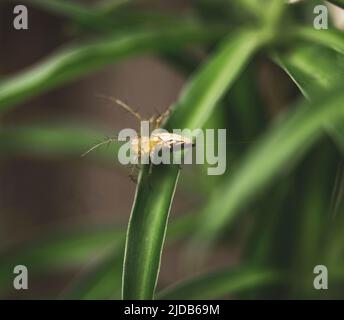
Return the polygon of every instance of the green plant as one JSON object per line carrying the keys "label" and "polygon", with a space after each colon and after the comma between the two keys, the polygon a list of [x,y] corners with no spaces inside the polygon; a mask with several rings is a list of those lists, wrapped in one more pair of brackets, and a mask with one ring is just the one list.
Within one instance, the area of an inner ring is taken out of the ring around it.
{"label": "green plant", "polygon": [[[102,231],[94,237],[87,234],[82,235],[92,250],[104,249],[104,255],[92,269],[77,282],[69,297],[86,298],[119,298],[120,278],[123,274],[122,295],[124,299],[183,298],[216,298],[230,295],[264,297],[271,295],[270,289],[284,297],[315,297],[317,293],[308,288],[315,264],[326,264],[333,272],[334,287],[326,296],[340,297],[343,279],[343,218],[344,208],[343,193],[344,107],[343,80],[344,76],[344,32],[331,27],[328,31],[312,29],[312,20],[306,17],[318,1],[303,2],[292,5],[279,0],[266,0],[263,7],[254,0],[236,1],[218,0],[190,1],[190,12],[175,26],[178,17],[171,15],[148,14],[136,10],[129,1],[105,11],[103,6],[93,9],[60,1],[35,1],[28,2],[68,18],[81,34],[86,30],[93,35],[101,34],[103,39],[65,49],[28,70],[0,83],[0,111],[7,112],[18,103],[82,76],[106,65],[132,56],[147,53],[159,54],[164,61],[192,74],[164,126],[168,130],[176,128],[220,127],[218,114],[225,111],[228,115],[225,124],[231,131],[237,129],[236,137],[246,137],[248,132],[259,141],[246,149],[232,147],[235,156],[228,173],[216,181],[215,188],[204,178],[208,194],[200,210],[169,226],[169,214],[181,169],[176,165],[154,166],[151,173],[146,165],[141,170],[125,241],[123,229],[116,237],[114,232]],[[161,291],[155,294],[166,231],[178,238],[190,234],[187,254],[191,256],[193,248],[208,254],[220,240],[228,244],[231,234],[245,229],[237,225],[250,227],[243,246],[243,266],[213,272]],[[98,134],[82,129],[38,125],[34,127],[0,128],[0,153],[6,155],[32,152],[32,145],[36,154],[58,156],[75,156]],[[277,108],[278,117],[268,117],[266,92],[277,88],[265,86],[262,90],[252,78],[263,60],[271,68],[279,68],[279,79],[290,76],[281,92],[298,88],[303,97],[297,95],[300,102],[280,98]],[[56,240],[50,245],[48,258],[35,246],[24,252],[29,264],[34,263],[39,271],[46,268],[47,263],[68,265],[73,259],[64,251],[59,258]],[[184,49],[191,44],[200,46],[208,57],[197,66],[193,53]],[[85,242],[74,247],[81,252],[79,264],[91,254],[85,249]],[[0,266],[0,275],[10,265],[7,261]],[[63,249],[70,239],[61,239]],[[50,137],[49,141],[42,139],[42,132]],[[343,1],[331,1],[344,8]],[[250,225],[244,220],[248,215],[252,220]],[[116,275],[116,282],[110,282],[111,275]],[[332,213],[336,217],[335,222],[328,218]],[[100,154],[106,159],[109,155],[107,151]],[[119,19],[123,14],[131,19]],[[210,12],[218,13],[215,20]],[[124,258],[123,272],[120,267]],[[334,188],[335,179],[339,187]]]}

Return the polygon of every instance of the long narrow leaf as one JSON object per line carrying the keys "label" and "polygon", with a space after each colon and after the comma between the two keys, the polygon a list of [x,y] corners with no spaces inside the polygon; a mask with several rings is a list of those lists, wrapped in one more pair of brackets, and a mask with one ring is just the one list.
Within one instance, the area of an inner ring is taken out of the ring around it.
{"label": "long narrow leaf", "polygon": [[[112,253],[93,267],[89,268],[84,272],[71,284],[71,288],[69,292],[62,297],[73,299],[120,299],[122,269],[124,252],[124,246],[120,250],[112,252]],[[191,231],[193,227],[194,215],[190,214],[174,219],[171,222],[167,232],[167,241],[168,245],[172,244],[177,240],[187,236]],[[124,236],[123,238],[123,246],[124,244]]]}
{"label": "long narrow leaf", "polygon": [[344,9],[344,0],[327,0],[327,1],[336,5]]}
{"label": "long narrow leaf", "polygon": [[158,293],[158,298],[163,300],[204,299],[213,299],[227,297],[237,293],[248,292],[251,290],[256,290],[260,287],[266,287],[281,280],[280,275],[276,272],[262,268],[246,267],[242,267],[238,268],[230,268],[223,270],[214,272],[196,277],[172,286]]}
{"label": "long narrow leaf", "polygon": [[343,54],[344,54],[344,35],[343,31],[332,29],[317,30],[313,28],[302,27],[296,30],[296,36],[303,40],[322,45],[326,47],[331,48]]}
{"label": "long narrow leaf", "polygon": [[[40,237],[24,244],[19,244],[10,247],[10,249],[0,251],[0,295],[11,287],[13,266],[18,264],[18,260],[29,268],[31,276],[83,266],[85,267],[85,272],[77,279],[71,283],[72,287],[63,294],[64,297],[76,299],[85,299],[89,298],[102,299],[113,297],[120,298],[121,277],[123,260],[123,247],[125,239],[125,230],[115,226],[99,226],[91,230],[85,229],[72,232],[62,231],[57,231],[45,236]],[[193,227],[194,215],[185,215],[172,220],[167,235],[167,242],[171,243],[188,235]],[[117,274],[113,270],[118,270]],[[109,278],[112,279],[109,283]]]}
{"label": "long narrow leaf", "polygon": [[232,178],[225,182],[219,188],[217,193],[213,195],[213,200],[203,209],[199,220],[201,224],[200,230],[197,238],[199,242],[205,237],[211,239],[222,229],[231,222],[241,209],[245,206],[258,194],[261,189],[274,180],[284,172],[290,170],[292,165],[304,154],[322,134],[327,123],[332,123],[344,119],[344,95],[342,91],[337,89],[324,96],[318,102],[311,104],[307,103],[297,106],[294,111],[283,121],[279,121],[274,127],[270,129],[255,148],[251,150],[242,163],[233,174]]}
{"label": "long narrow leaf", "polygon": [[59,232],[53,235],[46,236],[26,244],[14,247],[10,247],[11,250],[2,251],[0,254],[0,293],[13,287],[12,282],[13,266],[17,265],[18,261],[28,267],[32,276],[38,273],[44,274],[49,271],[64,270],[76,267],[92,259],[99,253],[104,254],[117,251],[123,242],[124,235],[122,230],[117,227],[107,227],[103,228],[95,229],[91,232],[88,230],[83,230],[79,232],[70,233],[66,232]]}
{"label": "long narrow leaf", "polygon": [[[328,90],[332,87],[342,84],[344,80],[344,56],[330,51],[322,50],[316,46],[307,46],[293,50],[291,53],[277,56],[276,61],[291,77],[309,99],[313,99],[318,96],[320,91]],[[342,226],[342,219],[335,219],[335,225],[330,229],[332,230],[327,252],[327,257],[322,259],[335,267],[336,264],[332,262],[341,255],[342,246],[340,246],[341,241],[336,236],[336,230],[341,229],[337,226]],[[327,123],[326,129],[344,153],[344,121],[340,119],[332,123]],[[338,177],[334,187],[333,202],[337,204],[332,207],[333,212],[332,215],[336,216],[342,194],[342,189],[337,185],[340,185],[340,175],[341,171],[339,169]],[[313,207],[312,218],[316,211]],[[317,202],[322,196],[317,196]],[[313,199],[312,205],[315,204]]]}
{"label": "long narrow leaf", "polygon": [[[71,1],[65,0],[25,0],[22,2],[33,5],[50,12],[56,15],[60,15],[68,18],[79,25],[78,26],[91,31],[103,31],[116,32],[122,30],[137,28],[141,26],[172,26],[182,21],[180,16],[165,13],[151,12],[137,12],[130,10],[119,10],[131,1],[130,0],[116,1],[95,5],[85,5]],[[182,23],[184,23],[188,20],[192,21],[191,17],[185,17]]]}
{"label": "long narrow leaf", "polygon": [[[4,157],[7,156],[20,155],[46,157],[46,158],[53,157],[79,157],[89,149],[94,144],[105,139],[105,136],[99,132],[78,126],[58,125],[37,124],[28,126],[5,126],[0,128],[0,155]],[[111,146],[97,150],[97,155],[101,155],[103,159],[108,159],[114,162],[114,155],[118,153],[120,145],[118,142],[113,142]]]}
{"label": "long narrow leaf", "polygon": [[191,44],[208,42],[222,35],[222,31],[197,26],[183,25],[181,24],[172,29],[165,29],[150,31],[134,31],[100,40],[96,42],[72,47],[55,54],[46,60],[15,76],[7,80],[0,82],[0,110],[4,111],[15,104],[53,88],[82,76],[95,70],[122,59],[135,55],[146,53],[172,51]]}
{"label": "long narrow leaf", "polygon": [[[148,168],[144,168],[139,182],[128,228],[123,277],[123,299],[153,299],[159,269],[161,253],[170,209],[179,173],[179,166],[171,165],[155,167],[149,175]],[[232,83],[254,52],[266,41],[265,34],[258,31],[254,32],[250,30],[241,32],[230,36],[219,50],[190,82],[184,91],[166,126],[167,129],[178,128],[201,128],[214,109],[216,104]]]}
{"label": "long narrow leaf", "polygon": [[[316,46],[303,46],[295,49],[290,53],[283,55],[275,55],[275,60],[287,73],[300,89],[304,96],[311,100],[316,98],[322,92],[330,89],[330,88],[338,86],[344,82],[344,55]],[[341,149],[344,150],[344,122],[342,121],[337,122],[328,123],[326,127],[327,130]]]}

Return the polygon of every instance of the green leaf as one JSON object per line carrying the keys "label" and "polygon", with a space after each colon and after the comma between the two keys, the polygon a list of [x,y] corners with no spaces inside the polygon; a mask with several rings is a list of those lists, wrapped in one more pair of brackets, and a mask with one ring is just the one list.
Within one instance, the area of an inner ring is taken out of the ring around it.
{"label": "green leaf", "polygon": [[301,45],[291,50],[287,53],[282,55],[275,54],[273,58],[291,78],[299,88],[305,97],[309,99],[313,99],[323,92],[331,88],[336,86],[344,81],[344,56],[333,51],[316,45]]}
{"label": "green leaf", "polygon": [[237,293],[248,292],[262,287],[266,287],[276,283],[281,280],[281,275],[276,272],[267,269],[241,266],[237,268],[229,268],[222,270],[209,273],[189,279],[165,289],[158,293],[158,299],[167,300],[197,300],[195,299],[203,300],[216,299],[226,297]]}
{"label": "green leaf", "polygon": [[275,251],[276,242],[281,243],[281,235],[277,228],[283,223],[282,221],[286,211],[285,204],[289,190],[291,190],[293,186],[291,180],[295,177],[289,176],[284,182],[273,188],[268,194],[269,200],[265,202],[263,198],[259,203],[259,206],[256,206],[257,210],[253,218],[254,222],[251,229],[249,238],[244,253],[244,258],[249,264],[258,265],[277,265],[272,261],[271,257]]}
{"label": "green leaf", "polygon": [[103,3],[93,6],[83,5],[80,3],[63,0],[23,0],[22,2],[34,5],[41,8],[48,10],[54,13],[61,14],[65,16],[70,17],[77,21],[88,22],[90,25],[96,22],[102,21],[97,19],[103,17],[107,13],[112,12],[129,3],[132,0],[103,1]]}
{"label": "green leaf", "polygon": [[97,6],[97,10],[102,13],[105,14],[109,14],[123,6],[127,5],[131,3],[135,4],[135,1],[131,0],[102,0]]}
{"label": "green leaf", "polygon": [[[339,269],[339,267],[343,261],[344,244],[343,237],[344,215],[344,161],[342,160],[337,166],[337,170],[335,180],[333,186],[331,200],[331,206],[330,210],[332,219],[330,221],[331,225],[329,229],[330,231],[328,243],[326,253],[328,264],[334,268]],[[343,271],[340,272],[343,274]]]}
{"label": "green leaf", "polygon": [[124,239],[124,232],[117,227],[110,226],[100,227],[92,230],[80,230],[76,232],[57,232],[53,235],[48,235],[41,237],[22,246],[13,246],[9,249],[0,253],[0,291],[6,290],[12,287],[13,266],[17,265],[18,261],[28,267],[32,275],[39,273],[44,274],[47,270],[51,271],[71,268],[79,266],[84,263],[92,257],[94,258],[101,253],[103,254],[118,251]]}
{"label": "green leaf", "polygon": [[258,16],[261,14],[263,14],[263,10],[264,6],[261,5],[258,1],[252,0],[236,0],[237,5],[242,7],[243,8],[248,12],[254,16]]}
{"label": "green leaf", "polygon": [[[299,46],[287,54],[281,55],[275,55],[275,60],[287,73],[300,89],[304,96],[311,100],[316,98],[320,94],[325,91],[344,83],[344,55],[340,54],[328,49],[312,45],[306,46]],[[327,124],[327,131],[333,138],[341,149],[344,150],[344,125],[343,121],[333,122]]]}
{"label": "green leaf", "polygon": [[344,9],[344,0],[326,0],[329,2],[338,6],[339,6],[339,7]]}
{"label": "green leaf", "polygon": [[[313,99],[320,95],[325,91],[344,82],[344,59],[342,55],[324,47],[309,44],[307,45],[298,46],[290,51],[286,54],[276,56],[275,54],[274,59],[287,73],[295,82],[307,99]],[[327,123],[326,128],[327,132],[331,132],[331,135],[335,137],[337,142],[342,141],[338,144],[343,148],[343,142],[344,132],[340,130],[340,126],[334,122],[332,123]],[[266,224],[264,228],[268,234],[272,233],[266,228]],[[314,225],[314,220],[311,226],[312,228]],[[313,214],[318,211],[313,210]]]}
{"label": "green leaf", "polygon": [[57,15],[69,18],[71,20],[79,26],[87,30],[104,32],[108,31],[115,32],[147,26],[159,26],[160,28],[163,26],[173,26],[178,23],[183,19],[182,23],[185,24],[187,21],[192,22],[191,16],[184,19],[179,16],[160,12],[147,12],[140,10],[135,11],[131,10],[119,10],[131,1],[130,0],[110,1],[94,5],[84,5],[80,3],[76,3],[71,1],[51,0],[23,0],[30,5],[33,5]]}
{"label": "green leaf", "polygon": [[[105,139],[104,135],[99,132],[77,126],[67,125],[57,125],[55,124],[49,125],[45,123],[27,126],[4,126],[0,128],[0,155],[3,157],[17,155],[24,155],[48,158],[71,157],[79,157],[84,153],[94,144]],[[102,158],[110,160],[114,163],[114,155],[118,153],[120,143],[115,142],[108,148],[98,149],[97,154],[102,156]]]}
{"label": "green leaf", "polygon": [[140,30],[131,32],[102,39],[92,43],[66,48],[27,70],[7,80],[0,82],[0,110],[4,111],[13,105],[51,89],[79,78],[95,70],[125,58],[136,55],[147,53],[173,51],[179,49],[184,46],[200,43],[209,42],[217,38],[223,34],[221,30],[196,26],[184,25],[180,24],[172,29]]}
{"label": "green leaf", "polygon": [[[160,260],[169,213],[179,173],[179,166],[171,165],[169,166],[154,166],[152,171],[149,175],[148,168],[144,167],[140,177],[128,228],[124,266],[123,283],[123,299],[153,299],[159,268]],[[229,37],[212,57],[193,78],[185,88],[166,125],[166,129],[179,128],[201,128],[213,111],[216,104],[233,82],[254,52],[266,41],[266,35],[258,31],[254,32],[250,30],[235,33]]]}
{"label": "green leaf", "polygon": [[196,237],[197,241],[210,240],[220,231],[233,220],[243,207],[247,205],[264,187],[281,176],[283,172],[288,171],[302,155],[306,153],[322,134],[326,124],[335,122],[344,119],[344,93],[339,89],[330,92],[314,103],[303,103],[295,107],[293,111],[283,120],[278,121],[264,136],[258,144],[250,151],[229,180],[220,185],[211,202],[203,208],[199,220],[201,224],[199,233]]}
{"label": "green leaf", "polygon": [[307,190],[302,196],[300,203],[298,204],[299,210],[298,209],[297,219],[293,218],[297,226],[292,238],[296,240],[292,256],[289,260],[293,264],[293,268],[291,272],[297,272],[301,275],[299,279],[294,279],[291,283],[295,291],[294,296],[302,298],[315,296],[316,291],[308,285],[315,277],[309,272],[317,265],[321,263],[329,267],[326,257],[327,251],[326,231],[330,229],[329,209],[330,199],[330,191],[333,184],[336,161],[336,155],[332,146],[327,143],[316,148],[316,151],[300,169],[303,175],[299,180],[300,191]]}
{"label": "green leaf", "polygon": [[[95,265],[86,270],[70,285],[71,289],[62,297],[69,299],[120,299],[121,294],[122,271],[124,251],[124,236],[123,239],[123,247],[119,250],[111,253]],[[187,214],[172,220],[167,232],[167,241],[168,245],[172,245],[177,240],[187,236],[191,231],[193,227],[195,218],[193,214]]]}
{"label": "green leaf", "polygon": [[101,23],[109,25],[110,21],[105,19],[96,8],[92,8],[72,1],[50,0],[24,0],[23,2],[28,4],[33,5],[51,12],[55,14],[62,15],[71,18],[76,21],[82,24],[93,27],[93,25]]}
{"label": "green leaf", "polygon": [[294,35],[298,37],[300,40],[304,40],[330,48],[334,49],[334,50],[344,54],[344,35],[343,31],[332,29],[317,30],[313,28],[301,27],[302,28],[297,28]]}
{"label": "green leaf", "polygon": [[260,31],[247,30],[239,32],[233,32],[220,46],[216,53],[202,68],[188,83],[183,89],[181,96],[170,117],[165,125],[166,129],[181,128],[187,128],[192,129],[201,128],[212,113],[218,101],[237,77],[240,72],[254,52],[267,41],[267,35]]}
{"label": "green leaf", "polygon": [[341,151],[344,155],[344,126],[343,122],[339,123],[327,124],[327,130],[333,138],[341,150]]}
{"label": "green leaf", "polygon": [[[48,235],[41,236],[24,244],[18,244],[0,252],[0,294],[12,287],[13,266],[20,262],[28,267],[32,276],[40,274],[84,266],[80,275],[70,285],[62,297],[74,299],[95,299],[120,298],[125,231],[118,226],[111,226],[96,226],[91,229],[87,228],[77,230],[63,231],[57,230]],[[167,234],[167,240],[169,244],[188,235],[193,227],[194,223],[194,215],[189,214],[173,219]]]}
{"label": "green leaf", "polygon": [[69,299],[78,300],[82,299],[87,300],[110,299],[120,299],[121,295],[121,286],[122,270],[124,251],[124,237],[119,250],[112,252],[90,266],[86,266],[76,278],[69,285],[67,290],[61,296],[62,299]]}

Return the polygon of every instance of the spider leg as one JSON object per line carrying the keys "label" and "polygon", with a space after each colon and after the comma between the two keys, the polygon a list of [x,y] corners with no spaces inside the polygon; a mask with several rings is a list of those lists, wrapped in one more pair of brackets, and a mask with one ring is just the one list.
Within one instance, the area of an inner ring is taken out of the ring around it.
{"label": "spider leg", "polygon": [[98,143],[93,146],[88,150],[81,155],[82,157],[86,155],[92,151],[103,145],[107,145],[111,143],[112,142],[116,141],[116,138],[109,138],[105,139],[105,140]]}
{"label": "spider leg", "polygon": [[167,118],[171,113],[171,108],[169,107],[165,112],[157,117],[155,121],[156,128],[159,128],[161,125]]}
{"label": "spider leg", "polygon": [[111,97],[100,94],[98,94],[97,97],[105,99],[111,102],[116,104],[121,107],[132,115],[136,118],[137,118],[140,123],[142,120],[142,118],[140,114],[131,107],[122,101],[116,98]]}
{"label": "spider leg", "polygon": [[[154,115],[150,117],[148,121],[149,121],[150,126],[150,131],[153,131],[155,129],[157,129],[158,128],[156,124],[157,117],[156,116],[156,115]],[[152,130],[151,128],[153,128],[153,130]]]}

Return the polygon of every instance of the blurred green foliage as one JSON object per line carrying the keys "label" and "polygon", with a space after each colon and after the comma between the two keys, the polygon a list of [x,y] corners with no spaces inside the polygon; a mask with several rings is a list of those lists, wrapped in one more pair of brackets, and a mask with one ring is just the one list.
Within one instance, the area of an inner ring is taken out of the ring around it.
{"label": "blurred green foliage", "polygon": [[[343,298],[344,262],[344,167],[343,163],[344,141],[344,32],[333,28],[326,30],[313,30],[312,6],[320,1],[287,4],[279,0],[237,0],[188,0],[188,12],[182,15],[161,13],[137,8],[146,1],[107,1],[98,6],[90,7],[66,1],[27,0],[26,3],[66,18],[76,31],[76,36],[89,36],[83,44],[77,43],[49,57],[29,69],[0,82],[0,112],[8,112],[18,104],[55,87],[60,86],[114,62],[147,53],[155,54],[190,77],[164,128],[226,127],[237,139],[250,137],[258,142],[244,146],[231,147],[229,170],[215,184],[200,170],[206,191],[202,205],[192,213],[168,224],[168,217],[179,175],[179,166],[155,166],[150,174],[145,166],[141,171],[126,238],[125,229],[119,227],[94,229],[67,235],[50,236],[48,241],[38,240],[22,247],[8,248],[0,256],[1,295],[9,288],[8,275],[13,263],[19,260],[36,273],[48,270],[83,266],[85,270],[71,285],[70,289],[61,298],[80,298],[89,299],[120,298],[122,289],[123,298],[137,299],[166,298],[186,299],[231,297],[262,298]],[[10,158],[16,155],[59,158],[79,156],[93,140],[103,135],[78,126],[54,126],[45,123],[22,127],[0,127],[0,155]],[[196,259],[199,252],[204,256],[210,253],[217,244],[228,245],[233,242],[233,234],[243,234],[242,259],[238,266],[210,272],[174,285],[155,294],[166,229],[168,244],[177,239],[187,239],[186,250],[189,260]],[[329,290],[318,292],[313,288],[313,267],[318,264],[326,265],[330,271]],[[266,84],[257,75],[262,66],[279,69],[278,77]],[[207,54],[207,58],[198,63],[198,58],[187,50],[192,44]],[[272,91],[278,97],[273,115],[267,93]],[[285,99],[285,91],[301,92],[294,99]],[[104,151],[97,156],[108,160],[110,153]],[[331,1],[344,8],[343,0]]]}

